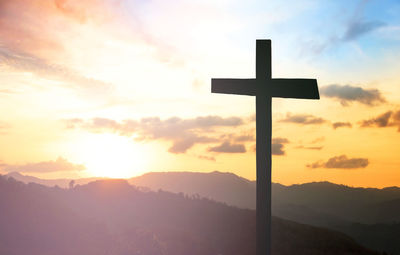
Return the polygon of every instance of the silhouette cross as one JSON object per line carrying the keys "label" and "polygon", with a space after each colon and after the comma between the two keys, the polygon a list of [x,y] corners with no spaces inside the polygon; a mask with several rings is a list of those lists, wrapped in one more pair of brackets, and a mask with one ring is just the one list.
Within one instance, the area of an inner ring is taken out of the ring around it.
{"label": "silhouette cross", "polygon": [[256,40],[256,79],[212,79],[212,93],[219,93],[256,96],[256,172],[256,255],[271,255],[271,140],[272,128],[271,103],[272,97],[310,99],[319,99],[319,93],[316,79],[272,79],[271,74],[271,40]]}

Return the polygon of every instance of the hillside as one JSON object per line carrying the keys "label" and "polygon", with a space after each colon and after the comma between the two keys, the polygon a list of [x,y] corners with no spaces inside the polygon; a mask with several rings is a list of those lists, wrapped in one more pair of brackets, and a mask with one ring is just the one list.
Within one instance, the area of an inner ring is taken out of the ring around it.
{"label": "hillside", "polygon": [[[320,224],[320,218],[329,218],[340,223],[351,222],[356,222],[368,224],[389,223],[400,221],[400,187],[390,187],[382,189],[370,188],[357,188],[325,182],[315,182],[286,186],[276,183],[272,183],[273,212],[277,215],[296,220],[297,214],[303,216],[312,215],[307,223]],[[231,173],[224,173],[215,171],[210,173],[182,172],[151,172],[128,180],[130,184],[156,191],[160,189],[176,193],[182,192],[189,195],[197,195],[242,208],[255,209],[255,181],[250,181]],[[5,175],[26,183],[37,183],[52,187],[57,185],[62,188],[67,188],[72,179],[42,179],[13,172]],[[102,178],[85,178],[74,180],[75,184],[85,184]]]}
{"label": "hillside", "polygon": [[[325,182],[316,182],[286,186],[276,183],[272,183],[272,194],[273,212],[277,215],[297,220],[295,213],[304,216],[311,215],[310,220],[318,224],[320,218],[327,218],[338,223],[355,222],[368,224],[400,222],[400,187],[390,187],[382,189],[370,188],[357,188]],[[177,172],[153,172],[129,179],[129,183],[139,186],[147,187],[153,190],[160,189],[177,193],[181,192],[191,195],[195,194],[242,208],[255,209],[255,192],[256,186],[254,182],[230,173],[213,172],[209,173]]]}
{"label": "hillside", "polygon": [[80,185],[89,183],[90,182],[97,180],[105,179],[106,178],[97,177],[91,178],[69,179],[43,179],[35,177],[34,176],[24,175],[18,172],[10,172],[4,176],[11,177],[26,184],[31,183],[35,183],[40,184],[51,187],[55,186],[59,186],[61,188],[68,188],[71,181],[74,181],[74,184],[80,184]]}
{"label": "hillside", "polygon": [[[272,183],[272,193],[273,205],[276,210],[283,210],[285,206],[298,207],[302,207],[308,210],[313,210],[326,215],[331,215],[343,220],[360,222],[365,223],[380,223],[396,221],[400,221],[400,215],[396,200],[400,200],[400,188],[396,187],[390,187],[382,189],[370,188],[357,188],[326,182],[314,182],[309,183],[286,186],[276,183]],[[186,194],[196,194],[229,204],[243,208],[255,209],[255,181],[250,181],[246,179],[230,173],[215,172],[207,173],[179,172],[151,172],[138,177],[130,178],[129,182],[134,185],[147,187],[153,190],[160,189],[173,192],[183,192]]]}
{"label": "hillside", "polygon": [[[79,255],[102,254],[118,255],[127,254],[162,254],[166,255],[193,254],[254,254],[255,224],[255,211],[232,207],[206,199],[196,198],[162,191],[158,192],[143,192],[122,180],[106,180],[93,182],[86,185],[78,185],[72,189],[51,188],[36,184],[24,184],[11,178],[0,177],[0,235],[0,254],[17,255],[75,254]],[[346,235],[325,229],[308,226],[273,217],[273,254],[379,254],[363,248]]]}
{"label": "hillside", "polygon": [[[349,235],[365,246],[378,250],[385,250],[393,254],[400,254],[400,187],[390,187],[381,189],[371,188],[357,188],[325,182],[315,182],[288,186],[272,183],[272,211],[273,215],[286,219],[306,224],[338,230]],[[186,194],[197,194],[243,208],[255,208],[255,183],[230,173],[213,172],[211,173],[170,172],[166,173],[150,173],[130,179],[130,183],[140,186],[145,186],[155,190],[161,189],[174,192],[182,192]]]}
{"label": "hillside", "polygon": [[210,173],[182,172],[152,172],[136,177],[129,179],[129,183],[138,186],[146,187],[156,191],[156,190],[160,189],[177,193],[182,192],[189,195],[193,195],[197,194],[201,196],[242,208],[255,209],[256,198],[255,195],[255,182],[243,178],[231,173],[224,173],[215,171]]}
{"label": "hillside", "polygon": [[[289,186],[273,183],[272,188],[272,214],[288,220],[319,227],[324,227],[342,232],[349,235],[362,245],[377,250],[385,250],[395,255],[400,254],[400,229],[398,224],[400,220],[400,189],[396,187],[390,187],[382,189],[368,188],[357,188],[325,182],[317,182]],[[128,180],[130,183],[139,186],[143,190],[150,189],[156,191],[160,189],[167,191],[208,198],[241,208],[255,209],[255,182],[243,178],[230,173],[213,172],[209,173],[177,172],[168,172],[164,173],[149,173]],[[40,180],[48,185],[52,180]],[[23,176],[22,180],[27,181],[28,176]],[[88,180],[77,180],[78,184]],[[21,175],[16,175],[18,179]]]}

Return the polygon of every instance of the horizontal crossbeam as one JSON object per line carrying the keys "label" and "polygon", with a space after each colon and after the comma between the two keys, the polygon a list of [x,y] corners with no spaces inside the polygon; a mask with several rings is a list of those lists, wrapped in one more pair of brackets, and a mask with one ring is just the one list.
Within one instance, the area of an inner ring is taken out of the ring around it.
{"label": "horizontal crossbeam", "polygon": [[212,93],[234,94],[240,95],[244,95],[255,96],[256,94],[256,90],[257,86],[256,79],[212,79],[211,90]]}
{"label": "horizontal crossbeam", "polygon": [[286,98],[309,99],[319,99],[319,94],[316,79],[272,79],[268,80],[246,79],[212,79],[212,87],[211,89],[212,93],[235,94],[239,95],[260,96],[264,95],[265,96]]}
{"label": "horizontal crossbeam", "polygon": [[268,86],[272,97],[290,98],[305,99],[319,99],[319,93],[316,79],[271,79],[271,86]]}

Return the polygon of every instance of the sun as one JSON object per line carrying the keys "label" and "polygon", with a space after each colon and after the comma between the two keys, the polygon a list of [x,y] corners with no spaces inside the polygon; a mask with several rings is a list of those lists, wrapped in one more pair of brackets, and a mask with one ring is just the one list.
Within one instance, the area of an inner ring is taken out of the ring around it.
{"label": "sun", "polygon": [[120,178],[127,178],[135,176],[144,172],[145,162],[145,155],[140,149],[140,145],[134,142],[134,140],[129,138],[112,134],[87,134],[84,139],[84,141],[80,141],[80,150],[79,148],[80,157],[84,161],[89,175],[101,177]]}

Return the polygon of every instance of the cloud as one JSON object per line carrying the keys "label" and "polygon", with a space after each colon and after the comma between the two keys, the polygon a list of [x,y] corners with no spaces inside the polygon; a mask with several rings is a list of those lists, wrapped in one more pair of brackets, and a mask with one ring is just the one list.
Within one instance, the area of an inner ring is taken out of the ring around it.
{"label": "cloud", "polygon": [[[271,154],[273,155],[282,156],[280,155],[285,155],[286,153],[284,150],[284,148],[285,144],[289,143],[289,140],[285,138],[277,137],[279,138],[273,138],[271,141]],[[256,145],[252,146],[252,151],[256,152]]]}
{"label": "cloud", "polygon": [[375,89],[365,89],[358,87],[347,85],[342,86],[334,84],[320,88],[320,92],[323,96],[336,99],[340,101],[343,106],[348,106],[352,102],[358,102],[370,106],[378,105],[386,102],[386,101],[381,94],[379,90]]}
{"label": "cloud", "polygon": [[285,155],[284,146],[287,143],[289,143],[289,140],[285,138],[281,138],[280,137],[276,138],[273,138],[271,144],[271,154],[274,155]]}
{"label": "cloud", "polygon": [[58,11],[66,16],[75,20],[80,23],[84,23],[88,21],[88,19],[94,16],[93,8],[91,8],[94,4],[98,5],[102,3],[100,1],[92,0],[87,0],[83,2],[82,1],[70,0],[54,0],[54,4]]}
{"label": "cloud", "polygon": [[380,21],[370,21],[362,19],[358,19],[360,20],[353,20],[349,22],[346,30],[341,40],[348,41],[354,40],[368,33],[381,27],[385,26],[385,23]]}
{"label": "cloud", "polygon": [[[87,128],[95,131],[98,132],[110,130],[115,131],[122,127],[117,121],[111,119],[103,118],[93,118],[91,123],[86,125]],[[76,119],[75,118],[75,122],[82,123],[82,121],[78,119]],[[74,121],[74,120],[72,120],[72,124]]]}
{"label": "cloud", "polygon": [[89,89],[92,93],[96,91],[101,92],[110,92],[113,88],[112,84],[86,77],[71,69],[58,65],[50,63],[44,59],[37,57],[33,55],[8,49],[0,45],[0,62],[17,70],[25,72],[30,72],[40,77],[64,82],[65,86],[70,88]]}
{"label": "cloud", "polygon": [[395,122],[396,121],[400,121],[400,110],[398,111],[392,114],[394,115],[392,116]]}
{"label": "cloud", "polygon": [[387,39],[393,41],[399,41],[400,39],[400,25],[392,24],[394,25],[388,25],[384,27],[379,31],[381,35],[384,39]]}
{"label": "cloud", "polygon": [[320,137],[316,138],[309,143],[312,143],[313,144],[325,141],[325,137],[321,136],[323,137]]}
{"label": "cloud", "polygon": [[254,135],[250,133],[255,133],[255,130],[251,130],[253,131],[249,131],[242,134],[230,133],[226,133],[222,134],[219,138],[222,140],[230,140],[236,142],[253,142],[256,140]]}
{"label": "cloud", "polygon": [[8,123],[1,121],[0,122],[0,135],[2,134],[6,134],[7,130],[11,127]]}
{"label": "cloud", "polygon": [[241,136],[236,136],[233,138],[235,142],[240,142],[255,141],[255,137],[252,135],[239,135]]}
{"label": "cloud", "polygon": [[73,118],[71,119],[63,120],[66,125],[66,128],[71,129],[76,128],[74,127],[83,123],[83,120],[78,118]]}
{"label": "cloud", "polygon": [[177,117],[173,117],[163,120],[158,117],[143,118],[139,120],[124,120],[119,122],[111,119],[103,118],[94,118],[88,121],[80,119],[72,119],[64,120],[67,128],[82,128],[96,133],[107,132],[111,132],[126,136],[133,136],[137,140],[141,141],[158,140],[164,140],[172,142],[172,146],[167,150],[172,153],[184,153],[197,144],[203,144],[216,143],[222,140],[214,136],[215,130],[222,127],[237,127],[244,124],[243,119],[238,117],[229,117],[225,118],[218,116],[200,116],[200,117],[184,119]]}
{"label": "cloud", "polygon": [[284,147],[283,149],[284,145],[282,144],[271,144],[271,154],[274,155],[284,155],[285,153],[284,149],[283,151]]}
{"label": "cloud", "polygon": [[[151,45],[146,38],[144,29],[136,24],[132,18],[128,24],[125,15],[127,10],[123,6],[127,1],[115,0],[87,0],[83,1],[77,0],[0,0],[0,66],[5,65],[15,70],[25,73],[30,73],[41,78],[55,81],[53,84],[73,89],[78,89],[77,93],[82,93],[87,96],[109,95],[114,88],[113,84],[102,80],[94,70],[95,66],[91,65],[90,57],[86,57],[91,55],[90,51],[103,45],[100,38],[106,38],[111,40],[132,40],[128,42]],[[129,1],[136,4],[140,1]]]}
{"label": "cloud", "polygon": [[346,155],[342,155],[334,157],[333,157],[329,159],[325,162],[321,162],[321,161],[306,165],[307,167],[312,168],[324,168],[349,169],[364,168],[368,166],[369,162],[370,161],[366,158],[349,158],[348,159]]}
{"label": "cloud", "polygon": [[351,41],[357,39],[362,36],[375,30],[385,25],[385,23],[378,20],[369,20],[364,17],[365,9],[366,6],[369,1],[367,0],[362,0],[356,7],[354,11],[353,15],[346,25],[347,26],[343,35],[342,38],[343,41]]}
{"label": "cloud", "polygon": [[[10,42],[17,42],[17,37],[23,35],[30,38],[20,38],[19,45],[26,49],[29,41],[36,47],[39,42],[44,43],[44,47],[51,46],[59,46],[57,42],[59,33],[67,31],[72,25],[80,25],[89,21],[93,22],[109,22],[111,17],[115,17],[116,8],[121,0],[110,0],[106,1],[96,0],[87,0],[83,1],[77,0],[9,0],[0,0],[0,34],[3,32],[8,32],[10,36],[4,39]],[[64,30],[60,31],[59,26],[63,26]]]}
{"label": "cloud", "polygon": [[377,127],[379,128],[397,126],[398,128],[398,132],[400,132],[400,110],[396,111],[388,111],[373,118],[361,121],[360,124],[361,127]]}
{"label": "cloud", "polygon": [[[167,40],[160,40],[160,33],[143,18],[141,8],[145,3],[148,8],[149,3],[139,0],[83,0],[8,0],[0,0],[0,36],[2,45],[9,48],[10,52],[27,53],[32,56],[42,59],[53,60],[63,54],[70,56],[71,47],[85,49],[92,46],[84,44],[89,43],[98,46],[106,39],[111,41],[114,39],[128,41],[132,45],[137,44],[152,48],[151,56],[164,64],[181,65],[184,61],[183,50]],[[150,3],[154,7],[158,7],[159,3]],[[76,39],[79,40],[80,45],[76,45]],[[158,8],[153,8],[153,13]],[[104,39],[96,39],[97,36]]]}
{"label": "cloud", "polygon": [[216,161],[215,157],[206,156],[202,155],[198,155],[200,156],[196,156],[200,159],[212,161],[216,162],[214,161]]}
{"label": "cloud", "polygon": [[382,114],[374,118],[369,119],[367,120],[363,120],[361,123],[361,127],[373,127],[371,126],[380,127],[385,127],[389,126],[389,120],[393,113],[392,111],[388,111],[388,112]]}
{"label": "cloud", "polygon": [[386,112],[374,118],[366,120],[361,121],[361,127],[385,127],[389,126],[389,120],[393,113],[392,111],[388,111],[390,112]]}
{"label": "cloud", "polygon": [[227,153],[245,153],[246,151],[246,149],[244,145],[242,144],[232,144],[228,141],[226,141],[221,144],[217,146],[208,148],[208,151],[212,152]]}
{"label": "cloud", "polygon": [[364,16],[365,11],[365,7],[368,1],[362,0],[355,8],[351,16],[346,19],[342,24],[343,28],[342,30],[343,32],[339,34],[335,33],[328,34],[327,38],[322,38],[318,40],[312,39],[302,43],[303,52],[306,52],[309,56],[311,52],[313,55],[317,55],[330,48],[333,46],[337,46],[341,44],[357,40],[361,37],[386,26],[386,24],[379,20],[371,20]]}
{"label": "cloud", "polygon": [[183,153],[187,151],[189,149],[196,144],[203,143],[210,143],[218,141],[214,138],[204,136],[190,135],[186,135],[182,137],[182,138],[174,140],[173,143],[172,147],[171,147],[167,150],[172,153]]}
{"label": "cloud", "polygon": [[285,143],[289,143],[289,140],[286,138],[276,137],[278,138],[273,138],[272,141],[272,143],[280,143],[284,144]]}
{"label": "cloud", "polygon": [[296,114],[292,115],[291,113],[288,113],[285,119],[280,120],[280,122],[285,122],[299,124],[305,125],[314,124],[321,124],[326,122],[326,120],[322,118],[313,116],[314,115],[300,114]]}
{"label": "cloud", "polygon": [[352,128],[352,124],[349,122],[336,122],[332,123],[333,130],[334,129],[336,129],[341,127],[345,127]]}
{"label": "cloud", "polygon": [[323,148],[323,146],[305,146],[301,145],[296,147],[297,149],[301,149],[316,150],[322,150]]}
{"label": "cloud", "polygon": [[13,90],[9,89],[0,89],[0,94],[16,94],[17,92]]}
{"label": "cloud", "polygon": [[311,141],[307,143],[312,145],[310,146],[309,144],[308,146],[304,145],[301,144],[302,143],[301,140],[299,145],[294,148],[299,149],[316,150],[322,150],[323,148],[324,147],[320,145],[316,145],[314,144],[318,144],[324,141],[325,139],[325,137],[319,137],[312,140]]}
{"label": "cloud", "polygon": [[35,163],[31,163],[20,165],[15,165],[3,164],[2,166],[4,171],[8,172],[19,171],[17,172],[30,173],[43,173],[54,172],[77,171],[81,171],[86,169],[84,165],[78,164],[74,164],[61,157],[59,157],[54,161],[46,161]]}

